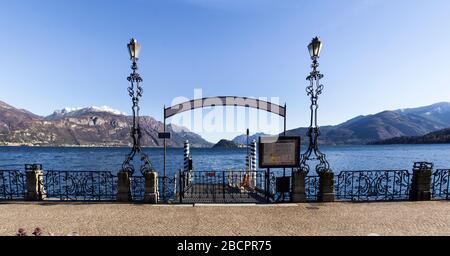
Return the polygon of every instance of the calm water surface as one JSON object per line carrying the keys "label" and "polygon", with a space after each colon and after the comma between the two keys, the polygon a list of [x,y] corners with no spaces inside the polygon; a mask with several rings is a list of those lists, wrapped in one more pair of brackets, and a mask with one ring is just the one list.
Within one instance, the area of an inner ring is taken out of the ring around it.
{"label": "calm water surface", "polygon": [[[345,170],[380,169],[411,169],[414,161],[426,161],[433,162],[436,168],[450,168],[450,144],[437,144],[435,145],[370,145],[348,146],[321,146],[322,152],[326,154],[331,167],[336,173]],[[104,170],[117,172],[130,149],[126,148],[69,148],[47,147],[0,147],[0,169],[23,169],[25,163],[42,163],[45,170]],[[220,170],[236,168],[242,169],[245,165],[246,149],[199,149],[191,148],[191,153],[195,170]],[[168,148],[167,153],[167,174],[172,174],[183,167],[183,148]],[[149,156],[155,169],[162,175],[163,169],[163,148],[145,148],[144,150]]]}

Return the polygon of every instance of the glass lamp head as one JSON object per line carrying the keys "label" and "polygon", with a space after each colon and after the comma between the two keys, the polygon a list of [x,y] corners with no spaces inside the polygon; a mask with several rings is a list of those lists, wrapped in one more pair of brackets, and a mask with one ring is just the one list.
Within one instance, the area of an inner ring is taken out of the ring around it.
{"label": "glass lamp head", "polygon": [[139,58],[140,50],[141,46],[136,39],[133,38],[129,41],[131,42],[127,44],[129,52],[130,58],[131,59],[137,60]]}
{"label": "glass lamp head", "polygon": [[322,47],[322,42],[321,42],[319,37],[314,37],[311,42],[308,46],[308,48],[311,58],[317,58],[321,55],[320,54]]}

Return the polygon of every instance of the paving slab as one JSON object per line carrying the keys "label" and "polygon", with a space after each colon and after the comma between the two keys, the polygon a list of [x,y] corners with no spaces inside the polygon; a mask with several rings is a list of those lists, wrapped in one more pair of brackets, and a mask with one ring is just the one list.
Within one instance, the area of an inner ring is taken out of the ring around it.
{"label": "paving slab", "polygon": [[152,236],[165,235],[172,236],[176,235],[195,236],[202,235],[249,236],[262,235],[287,236],[346,235],[373,236],[410,235],[450,235],[450,201],[430,201],[426,202],[387,202],[365,203],[338,202],[332,203],[225,205],[162,205],[110,203],[64,202],[0,202],[0,235],[15,235],[19,228],[24,228],[31,234],[35,227],[41,227],[47,234],[64,235],[75,232],[82,236],[99,235],[103,236],[116,235]]}

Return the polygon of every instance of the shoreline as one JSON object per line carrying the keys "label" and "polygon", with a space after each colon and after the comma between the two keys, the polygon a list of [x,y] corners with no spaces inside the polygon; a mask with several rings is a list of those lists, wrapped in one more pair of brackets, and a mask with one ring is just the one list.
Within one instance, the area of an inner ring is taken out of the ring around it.
{"label": "shoreline", "polygon": [[[0,147],[10,147],[33,148],[129,148],[133,145],[73,145],[69,144],[57,145],[43,145],[11,143],[9,144],[0,144]],[[332,147],[341,147],[364,146],[371,146],[369,147],[385,146],[408,145],[413,146],[436,145],[450,145],[450,143],[398,143],[394,144],[322,144],[319,146]],[[191,148],[202,149],[245,149],[246,147],[225,148],[218,147],[214,148],[213,146],[209,147],[199,147],[191,145]],[[163,149],[163,146],[140,146],[143,148],[148,148],[153,149],[151,148]],[[182,150],[183,146],[167,146],[167,149],[174,148]],[[307,147],[307,145],[303,143],[302,147]]]}
{"label": "shoreline", "polygon": [[[17,144],[12,144],[14,145],[8,144],[0,144],[0,147],[8,147],[37,148],[130,148],[133,146],[131,145],[118,145],[114,146],[108,145],[37,145]],[[165,147],[161,146],[140,146],[143,148],[158,148],[162,149]],[[211,149],[211,147],[199,147],[191,146],[191,148]],[[168,146],[167,149],[172,148],[177,148],[181,149],[184,147],[180,146],[181,147]]]}

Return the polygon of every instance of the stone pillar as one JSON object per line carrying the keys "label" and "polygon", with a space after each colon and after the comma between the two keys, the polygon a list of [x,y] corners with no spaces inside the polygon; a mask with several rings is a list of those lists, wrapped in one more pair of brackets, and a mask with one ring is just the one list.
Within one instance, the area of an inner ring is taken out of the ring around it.
{"label": "stone pillar", "polygon": [[410,200],[416,201],[420,201],[431,200],[431,192],[432,172],[433,164],[426,162],[415,162],[413,168],[413,174],[411,182],[410,196]]}
{"label": "stone pillar", "polygon": [[27,164],[25,165],[26,175],[26,198],[24,198],[28,201],[36,201],[43,200],[44,196],[44,191],[43,176],[42,165],[38,164]]}
{"label": "stone pillar", "polygon": [[130,175],[128,172],[122,170],[118,172],[117,176],[118,180],[117,189],[117,198],[116,200],[120,202],[128,202],[132,201],[131,191],[130,182],[131,184]]}
{"label": "stone pillar", "polygon": [[144,202],[148,202],[149,203],[154,204],[158,203],[158,196],[159,198],[158,189],[158,179],[157,172],[151,171],[153,172],[145,172],[144,175],[145,181],[145,185]]}
{"label": "stone pillar", "polygon": [[319,173],[319,182],[318,201],[321,202],[333,202],[335,198],[334,187],[334,173],[330,172],[323,172]]}
{"label": "stone pillar", "polygon": [[297,203],[307,202],[306,201],[306,195],[305,178],[307,174],[306,172],[303,172],[299,170],[295,170],[292,174],[292,190],[291,194],[292,202]]}

